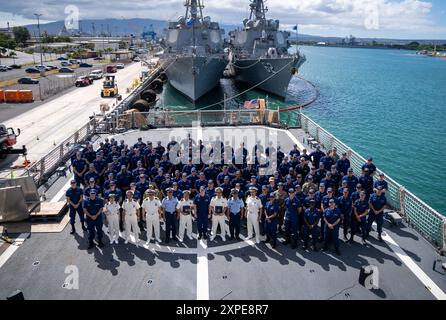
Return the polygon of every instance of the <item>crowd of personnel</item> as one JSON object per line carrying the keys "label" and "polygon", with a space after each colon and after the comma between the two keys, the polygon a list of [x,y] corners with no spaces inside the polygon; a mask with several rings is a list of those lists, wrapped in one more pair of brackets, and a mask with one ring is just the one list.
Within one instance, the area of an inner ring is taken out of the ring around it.
{"label": "crowd of personnel", "polygon": [[[103,224],[107,224],[111,243],[118,244],[119,232],[125,232],[125,243],[129,242],[131,233],[137,246],[140,242],[140,234],[146,228],[147,244],[153,240],[161,243],[161,224],[165,223],[164,242],[183,241],[185,235],[192,240],[192,224],[197,223],[198,239],[208,239],[208,222],[211,221],[211,242],[218,234],[224,242],[227,236],[232,240],[240,240],[241,227],[247,227],[247,238],[259,243],[262,238],[276,248],[278,233],[284,235],[284,245],[290,244],[294,250],[301,241],[305,250],[310,247],[316,252],[320,242],[324,252],[332,242],[336,253],[340,254],[339,230],[342,225],[344,240],[353,242],[355,234],[359,233],[365,245],[374,221],[377,225],[378,240],[382,241],[383,212],[387,202],[385,196],[388,186],[382,173],[376,177],[376,168],[370,156],[364,164],[360,176],[355,176],[346,153],[338,155],[336,148],[323,152],[319,146],[309,154],[305,148],[301,152],[296,144],[287,154],[270,146],[264,149],[260,144],[255,144],[250,158],[243,144],[235,151],[220,143],[205,147],[201,141],[197,144],[189,137],[181,150],[173,138],[165,148],[161,143],[143,142],[141,138],[132,147],[113,139],[102,141],[96,151],[91,143],[71,157],[71,166],[74,176],[70,188],[66,192],[72,229],[71,234],[75,233],[75,221],[78,214],[84,232],[88,230],[89,249],[93,248],[95,237],[99,248],[103,246]],[[218,157],[219,161],[192,161],[195,148],[203,154],[214,156],[221,147]],[[169,161],[173,154],[186,153],[188,162]]]}

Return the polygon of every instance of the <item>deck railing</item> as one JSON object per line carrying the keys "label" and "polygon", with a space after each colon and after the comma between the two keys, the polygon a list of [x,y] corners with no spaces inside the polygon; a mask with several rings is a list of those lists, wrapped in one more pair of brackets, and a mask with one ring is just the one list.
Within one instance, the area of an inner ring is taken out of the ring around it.
{"label": "deck railing", "polygon": [[[446,218],[415,195],[386,174],[385,178],[388,183],[388,191],[386,195],[389,205],[396,210],[419,232],[426,238],[435,244],[439,247],[446,248]],[[362,166],[367,160],[338,139],[307,116],[301,113],[295,113],[295,116],[299,117],[302,129],[319,142],[323,148],[328,149],[336,147],[339,153],[346,152],[356,175],[360,174]],[[383,172],[377,169],[377,173]]]}

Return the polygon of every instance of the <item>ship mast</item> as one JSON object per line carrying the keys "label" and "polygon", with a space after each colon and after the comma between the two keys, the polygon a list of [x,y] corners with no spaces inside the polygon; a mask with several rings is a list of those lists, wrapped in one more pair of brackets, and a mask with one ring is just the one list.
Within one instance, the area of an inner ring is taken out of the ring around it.
{"label": "ship mast", "polygon": [[201,2],[201,0],[186,0],[185,4],[186,8],[186,15],[185,17],[187,26],[188,25],[192,25],[193,41],[193,50],[195,54],[196,46],[195,25],[198,21],[200,25],[201,24],[203,23],[203,15],[202,10],[204,7]]}
{"label": "ship mast", "polygon": [[250,8],[251,8],[250,16],[249,20],[254,20],[265,21],[266,19],[266,13],[269,9],[264,5],[264,1],[262,0],[251,0]]}

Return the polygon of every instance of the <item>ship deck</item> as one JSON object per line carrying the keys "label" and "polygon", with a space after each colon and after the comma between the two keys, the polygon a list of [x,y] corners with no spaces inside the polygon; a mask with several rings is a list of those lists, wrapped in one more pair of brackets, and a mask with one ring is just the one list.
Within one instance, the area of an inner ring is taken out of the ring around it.
{"label": "ship deck", "polygon": [[[230,241],[222,242],[218,236],[215,241],[191,241],[185,237],[185,242],[138,247],[132,244],[125,245],[121,237],[119,245],[110,245],[105,232],[105,247],[88,250],[86,235],[78,226],[76,235],[70,235],[69,225],[61,233],[33,233],[18,247],[0,242],[0,299],[4,299],[15,290],[21,290],[26,299],[164,299],[170,300],[221,299],[295,299],[378,300],[382,299],[423,300],[446,299],[446,276],[439,265],[434,271],[433,264],[440,257],[433,246],[405,223],[392,227],[386,220],[384,242],[377,242],[375,232],[371,232],[371,239],[366,247],[360,243],[360,238],[356,237],[356,242],[350,245],[341,240],[341,257],[331,251],[325,252],[302,251],[301,245],[297,251],[280,244],[273,250],[269,244],[256,244],[248,240],[240,242]],[[166,145],[172,129],[157,129],[143,132],[129,132],[122,135],[128,143],[134,141],[141,135],[144,140],[161,141]],[[369,265],[376,265],[379,271],[379,289],[369,290],[358,283],[360,268]],[[276,133],[283,149],[289,151],[295,142],[302,146],[300,137],[304,134],[301,130],[284,131],[279,129],[263,128]],[[47,191],[47,198],[56,201],[62,199],[69,177],[60,177]],[[64,285],[73,269],[72,265],[79,271],[79,287],[74,289]],[[28,235],[23,233],[13,235],[13,238]],[[140,238],[146,240],[145,231]],[[246,236],[246,229],[242,229],[242,234]]]}

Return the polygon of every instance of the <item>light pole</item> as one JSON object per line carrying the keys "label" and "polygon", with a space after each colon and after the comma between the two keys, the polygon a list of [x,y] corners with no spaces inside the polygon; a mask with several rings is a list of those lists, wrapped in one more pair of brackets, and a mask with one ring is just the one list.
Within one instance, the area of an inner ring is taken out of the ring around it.
{"label": "light pole", "polygon": [[38,23],[38,29],[39,37],[40,59],[41,65],[43,66],[42,48],[41,38],[40,23],[40,17],[43,15],[41,14],[35,13],[33,14],[37,17]]}

